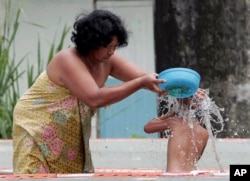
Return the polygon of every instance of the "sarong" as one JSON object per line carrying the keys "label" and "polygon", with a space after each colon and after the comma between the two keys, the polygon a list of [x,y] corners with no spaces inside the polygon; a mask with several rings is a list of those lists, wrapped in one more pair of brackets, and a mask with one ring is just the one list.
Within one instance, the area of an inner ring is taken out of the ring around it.
{"label": "sarong", "polygon": [[12,135],[13,141],[13,168],[14,174],[50,173],[84,173],[94,172],[89,145],[89,141],[91,128],[91,119],[94,114],[94,110],[91,109],[78,100],[68,89],[57,85],[50,81],[45,70],[38,78],[34,84],[19,100],[14,108],[13,117],[13,131]]}

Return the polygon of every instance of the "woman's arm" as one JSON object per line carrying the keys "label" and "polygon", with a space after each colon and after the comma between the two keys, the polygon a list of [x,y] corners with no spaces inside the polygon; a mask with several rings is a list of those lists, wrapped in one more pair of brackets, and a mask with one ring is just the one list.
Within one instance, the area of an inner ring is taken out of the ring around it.
{"label": "woman's arm", "polygon": [[134,64],[129,60],[128,60],[117,54],[115,54],[111,57],[110,61],[111,65],[111,70],[110,75],[116,78],[125,82],[136,78],[147,74],[150,72],[147,72]]}
{"label": "woman's arm", "polygon": [[[134,67],[130,64],[124,63],[125,60],[115,59],[111,59],[111,74],[118,78],[126,82],[116,86],[108,87],[99,87],[87,67],[83,64],[81,59],[70,55],[65,58],[61,57],[60,63],[60,67],[63,73],[61,73],[61,78],[64,86],[71,90],[72,93],[88,106],[92,108],[97,108],[111,104],[115,103],[127,97],[138,90],[144,88],[146,88],[156,93],[162,94],[166,93],[158,87],[158,84],[164,81],[156,78],[156,74],[148,74]],[[117,66],[120,62],[121,65]],[[112,62],[115,62],[113,66]],[[122,69],[122,64],[124,65]],[[114,70],[117,68],[119,70]],[[109,67],[106,68],[109,69]]]}

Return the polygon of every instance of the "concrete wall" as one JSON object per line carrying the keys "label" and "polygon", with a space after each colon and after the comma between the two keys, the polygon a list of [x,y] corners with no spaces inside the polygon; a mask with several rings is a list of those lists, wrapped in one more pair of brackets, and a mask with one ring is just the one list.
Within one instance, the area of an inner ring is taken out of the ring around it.
{"label": "concrete wall", "polygon": [[[166,167],[166,161],[167,139],[91,139],[90,143],[93,160],[95,168],[132,168],[136,169],[145,168],[156,169],[160,169],[164,170]],[[228,171],[230,164],[250,164],[250,139],[216,139],[216,151],[219,157],[221,165],[225,171]],[[211,140],[209,140],[207,146],[201,159],[198,163],[199,169],[215,169],[219,170],[219,166],[215,158],[215,155]],[[1,140],[0,143],[0,168],[12,168],[12,153],[13,153],[11,140],[5,141]]]}

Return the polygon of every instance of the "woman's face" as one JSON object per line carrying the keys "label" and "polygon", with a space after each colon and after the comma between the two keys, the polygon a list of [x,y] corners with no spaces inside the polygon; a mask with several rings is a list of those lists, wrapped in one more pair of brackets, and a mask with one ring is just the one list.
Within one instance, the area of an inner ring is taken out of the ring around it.
{"label": "woman's face", "polygon": [[114,53],[118,45],[118,40],[116,36],[115,35],[112,39],[111,43],[109,44],[105,47],[100,47],[100,48],[96,50],[92,50],[94,51],[90,53],[92,54],[91,56],[96,60],[94,61],[100,62],[100,63],[105,61],[109,59]]}

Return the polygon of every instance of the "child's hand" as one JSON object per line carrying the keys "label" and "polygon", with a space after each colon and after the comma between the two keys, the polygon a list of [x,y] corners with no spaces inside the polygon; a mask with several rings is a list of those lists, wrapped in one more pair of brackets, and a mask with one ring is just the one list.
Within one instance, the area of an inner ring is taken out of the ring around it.
{"label": "child's hand", "polygon": [[202,102],[207,96],[206,91],[204,89],[200,89],[200,87],[195,94],[191,97],[186,98],[182,99],[178,99],[178,101],[180,105],[181,106],[185,108],[183,109],[191,109],[189,108],[193,109],[197,108],[197,101]]}
{"label": "child's hand", "polygon": [[197,92],[195,93],[194,98],[200,100],[198,101],[203,101],[207,96],[206,91],[203,89],[199,88]]}
{"label": "child's hand", "polygon": [[190,102],[190,107],[193,109],[197,108],[198,105],[196,104],[199,102],[201,102],[206,99],[207,95],[205,90],[204,89],[200,89],[200,87],[193,97]]}

